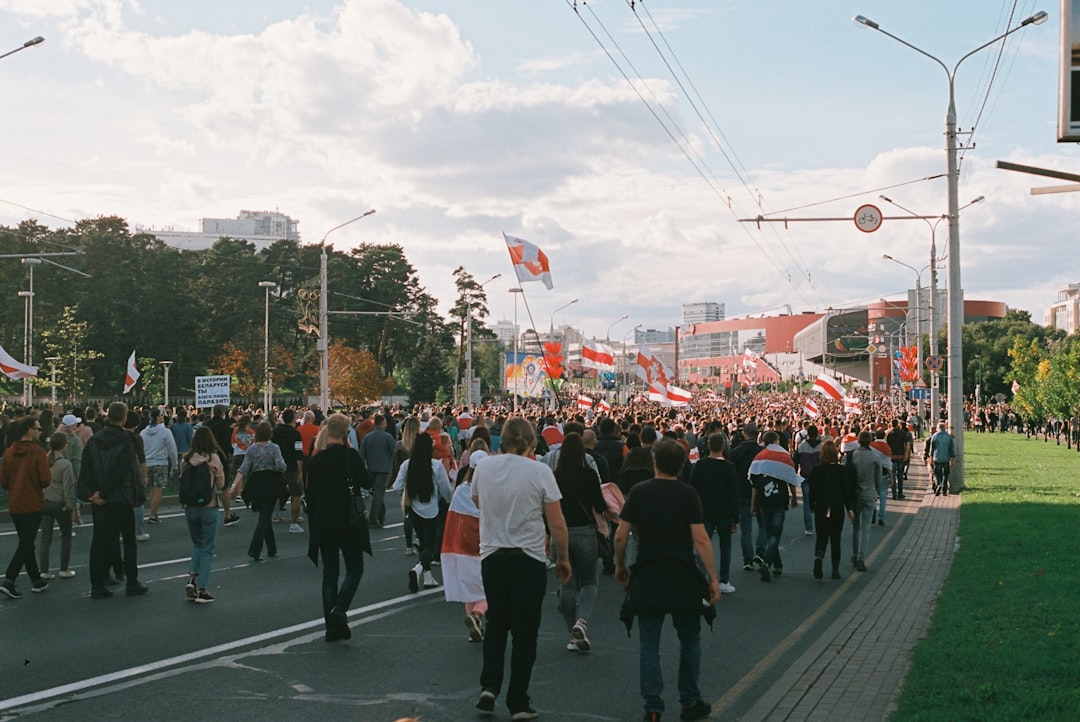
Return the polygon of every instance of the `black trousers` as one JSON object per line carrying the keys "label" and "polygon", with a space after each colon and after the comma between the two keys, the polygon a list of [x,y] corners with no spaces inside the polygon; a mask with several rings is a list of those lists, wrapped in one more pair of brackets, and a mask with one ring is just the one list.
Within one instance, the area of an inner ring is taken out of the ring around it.
{"label": "black trousers", "polygon": [[42,515],[41,511],[22,514],[10,514],[11,518],[16,530],[18,540],[18,544],[6,570],[6,579],[13,583],[24,567],[32,582],[37,582],[40,578],[40,573],[35,556],[35,543]]}
{"label": "black trousers", "polygon": [[272,517],[277,505],[277,499],[261,499],[252,501],[251,510],[259,514],[249,547],[248,554],[253,557],[261,556],[264,540],[266,545],[266,549],[269,556],[276,556],[277,548],[272,521]]}
{"label": "black trousers", "polygon": [[815,517],[816,540],[815,545],[815,557],[823,559],[828,546],[831,550],[831,560],[834,568],[839,567],[842,554],[841,545],[841,538],[845,517],[843,513],[835,513],[828,517],[819,512]]}
{"label": "black trousers", "polygon": [[115,549],[122,537],[125,575],[129,586],[134,585],[138,578],[137,555],[133,506],[119,503],[107,503],[103,505],[91,505],[94,527],[91,545],[89,566],[91,586],[95,589],[103,589],[113,560]]}

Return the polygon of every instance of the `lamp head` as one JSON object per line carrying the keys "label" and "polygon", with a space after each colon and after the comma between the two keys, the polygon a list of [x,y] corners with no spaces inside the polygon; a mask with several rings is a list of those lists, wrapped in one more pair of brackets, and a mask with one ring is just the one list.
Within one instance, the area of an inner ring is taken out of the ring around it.
{"label": "lamp head", "polygon": [[884,195],[879,195],[879,199],[886,202],[891,203],[893,203],[892,199],[891,199]]}
{"label": "lamp head", "polygon": [[985,200],[985,196],[981,195],[971,201],[969,204],[970,205],[981,203]]}
{"label": "lamp head", "polygon": [[857,15],[853,17],[853,22],[861,26],[873,29],[880,29],[879,24],[869,19],[862,15]]}
{"label": "lamp head", "polygon": [[882,258],[885,260],[894,260],[892,256],[888,254],[882,254]]}
{"label": "lamp head", "polygon": [[1032,24],[1037,25],[1045,23],[1048,18],[1048,13],[1045,11],[1040,11],[1020,22],[1022,27]]}
{"label": "lamp head", "polygon": [[[33,46],[41,44],[45,41],[44,37],[38,36],[34,38],[25,42],[23,45],[24,48]],[[1045,13],[1042,14],[1045,16]]]}

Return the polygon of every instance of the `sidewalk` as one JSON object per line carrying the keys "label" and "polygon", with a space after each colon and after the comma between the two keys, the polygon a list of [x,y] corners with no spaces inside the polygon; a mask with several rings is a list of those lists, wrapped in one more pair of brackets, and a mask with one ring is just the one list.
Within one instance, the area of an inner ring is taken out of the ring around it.
{"label": "sidewalk", "polygon": [[914,518],[890,558],[880,558],[876,550],[868,559],[867,585],[856,600],[756,703],[741,720],[885,720],[895,711],[895,701],[911,663],[912,650],[925,633],[944,580],[948,575],[956,545],[960,495],[936,497],[926,490],[930,482],[925,465],[911,465],[907,487],[924,495]]}

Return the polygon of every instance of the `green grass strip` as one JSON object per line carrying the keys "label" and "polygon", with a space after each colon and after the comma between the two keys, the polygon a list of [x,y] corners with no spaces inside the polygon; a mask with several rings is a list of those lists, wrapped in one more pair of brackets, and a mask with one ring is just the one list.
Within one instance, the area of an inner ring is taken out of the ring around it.
{"label": "green grass strip", "polygon": [[926,637],[918,646],[893,720],[1005,721],[1080,720],[1080,453],[1019,434],[969,434],[965,436],[967,478],[960,511],[958,549]]}

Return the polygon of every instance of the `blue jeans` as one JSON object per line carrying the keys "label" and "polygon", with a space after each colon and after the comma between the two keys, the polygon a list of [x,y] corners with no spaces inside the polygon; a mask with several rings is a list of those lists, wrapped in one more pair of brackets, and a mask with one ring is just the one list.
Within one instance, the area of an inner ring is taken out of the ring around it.
{"label": "blue jeans", "polygon": [[[344,611],[348,610],[360,582],[364,570],[363,553],[358,544],[341,543],[330,541],[320,545],[320,555],[323,565],[322,598],[324,617],[328,617],[331,610],[337,607]],[[338,582],[340,567],[339,552],[345,563],[345,576],[338,588]]]}
{"label": "blue jeans", "polygon": [[814,516],[809,503],[809,481],[803,481],[801,485],[801,500],[803,511],[803,515],[804,527],[806,531],[810,532],[814,530]]}
{"label": "blue jeans", "polygon": [[759,511],[759,521],[763,523],[763,530],[766,537],[764,559],[766,564],[774,569],[782,569],[783,565],[780,557],[779,546],[783,531],[786,509],[765,509]]}
{"label": "blue jeans", "polygon": [[571,578],[561,588],[559,600],[559,608],[569,630],[579,619],[590,620],[596,602],[598,587],[598,569],[597,530],[594,525],[580,527],[569,527],[569,559],[572,571]]}
{"label": "blue jeans", "polygon": [[740,499],[739,506],[740,540],[744,564],[751,563],[755,555],[755,548],[752,542],[752,534],[753,518],[751,514],[751,508],[749,499],[744,500]]}
{"label": "blue jeans", "polygon": [[879,501],[877,517],[880,522],[884,522],[886,510],[887,501],[889,494],[889,482],[887,477],[883,477],[879,494]]}
{"label": "blue jeans", "polygon": [[949,461],[941,462],[935,461],[933,470],[934,474],[934,481],[935,491],[939,491],[944,494],[948,494],[951,467]]}
{"label": "blue jeans", "polygon": [[[718,581],[725,584],[729,579],[732,551],[732,536],[729,519],[718,521],[706,519],[705,528],[711,542],[714,531],[717,535],[720,553],[719,558]],[[703,567],[701,571],[708,572]],[[701,565],[700,558],[697,562]]]}
{"label": "blue jeans", "polygon": [[867,501],[859,500],[856,504],[855,513],[852,525],[852,540],[853,556],[858,560],[865,560],[868,552],[871,521],[875,504],[873,500]]}
{"label": "blue jeans", "polygon": [[220,515],[217,507],[188,507],[184,510],[192,545],[192,549],[189,567],[189,574],[197,575],[197,584],[199,588],[204,589],[208,587],[216,545]]}
{"label": "blue jeans", "polygon": [[[638,616],[639,632],[639,665],[640,685],[645,711],[664,712],[663,690],[664,686],[660,661],[659,645],[664,615],[643,615]],[[700,614],[673,614],[672,618],[679,640],[678,690],[680,703],[683,708],[691,707],[701,696],[698,684],[701,662],[700,635]]]}
{"label": "blue jeans", "polygon": [[903,459],[892,459],[893,470],[894,486],[893,491],[894,499],[903,498],[903,483],[906,477],[906,471],[907,461]]}

